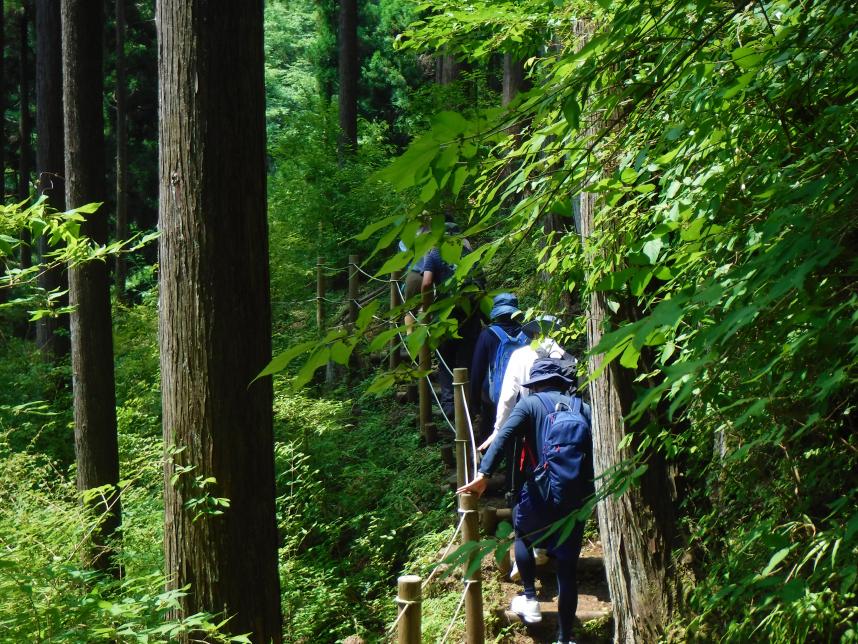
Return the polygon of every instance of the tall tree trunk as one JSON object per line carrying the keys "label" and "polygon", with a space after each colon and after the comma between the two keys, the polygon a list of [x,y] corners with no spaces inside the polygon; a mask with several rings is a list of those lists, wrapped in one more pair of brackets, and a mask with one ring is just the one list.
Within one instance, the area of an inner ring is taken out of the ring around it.
{"label": "tall tree trunk", "polygon": [[339,76],[339,117],[340,135],[339,150],[341,159],[355,152],[357,148],[357,96],[360,67],[357,33],[357,23],[358,19],[357,0],[339,0],[339,62],[338,66]]}
{"label": "tall tree trunk", "polygon": [[[235,615],[226,627],[237,633],[252,632],[254,642],[282,641],[274,497],[272,386],[270,377],[251,382],[271,358],[271,329],[266,198],[263,51],[263,3],[213,3],[200,0],[158,0],[159,66],[160,341],[164,442],[172,451],[165,466],[165,557],[170,589],[191,585],[190,593],[179,600],[188,615],[201,609]],[[203,497],[211,500],[199,510],[189,508],[189,501]],[[215,498],[229,498],[229,507],[218,507],[224,514],[215,514]],[[212,476],[214,483],[199,483]]]}
{"label": "tall tree trunk", "polygon": [[[105,515],[99,529],[93,535],[93,562],[95,567],[119,574],[105,540],[119,527],[121,514],[119,496],[116,489],[119,476],[110,298],[107,267],[103,261],[91,261],[69,269],[70,303],[75,308],[71,316],[71,342],[74,400],[75,440],[78,488],[82,491],[106,485],[115,487],[96,508]],[[61,5],[66,204],[73,208],[92,202],[105,201],[104,162],[102,40],[100,36],[103,23],[102,1],[98,0],[62,0]],[[106,243],[108,236],[107,214],[103,209],[87,216],[81,232],[98,243]]]}
{"label": "tall tree trunk", "polygon": [[[127,90],[125,56],[125,31],[126,27],[125,0],[116,0],[115,30],[116,38],[116,197],[116,237],[120,242],[128,238],[127,196],[128,141],[127,134]],[[117,299],[124,302],[126,297],[127,262],[125,252],[116,254],[115,269],[115,280]]]}
{"label": "tall tree trunk", "polygon": [[[598,518],[615,626],[614,642],[620,644],[657,642],[677,610],[681,595],[681,583],[671,555],[677,544],[676,507],[677,495],[673,476],[662,454],[651,448],[642,452],[646,470],[633,486],[619,497],[609,496],[598,504]],[[630,430],[624,421],[634,401],[633,381],[637,374],[613,360],[590,385],[595,474],[597,491],[606,483],[602,476],[636,453],[641,456],[638,439],[633,440],[630,448],[618,449]],[[594,292],[590,297],[587,324],[590,372],[594,373],[602,367],[603,355],[591,353],[602,337],[605,327],[614,316],[604,292]],[[583,240],[617,225],[604,213],[596,220],[598,206],[595,194],[585,192],[580,195],[581,236]],[[582,20],[576,27],[581,47],[593,35],[593,24]],[[627,319],[638,317],[630,303],[625,303],[619,313]],[[605,126],[604,122],[592,122],[588,133]]]}
{"label": "tall tree trunk", "polygon": [[526,90],[523,61],[514,57],[510,53],[505,53],[503,60],[502,97],[502,107],[506,107],[515,97],[520,92]]}
{"label": "tall tree trunk", "polygon": [[[19,168],[18,199],[22,201],[28,199],[30,195],[30,177],[32,170],[32,159],[31,146],[32,126],[30,108],[30,81],[31,71],[29,61],[29,34],[30,12],[29,1],[23,0],[19,15],[19,30],[20,38],[19,61],[20,88],[19,93]],[[20,259],[22,268],[29,268],[32,264],[32,251],[30,230],[25,228],[21,234],[21,246]]]}
{"label": "tall tree trunk", "polygon": [[[4,0],[0,0],[0,173],[0,196],[5,201],[6,196],[5,181],[6,167],[5,148],[6,144],[5,125],[6,96],[5,75],[5,4]],[[0,289],[0,301],[4,301],[3,300],[2,289]],[[3,268],[2,262],[0,268]]]}
{"label": "tall tree trunk", "polygon": [[436,58],[436,83],[440,85],[450,85],[458,76],[459,69],[456,59],[451,55],[443,53]]}
{"label": "tall tree trunk", "polygon": [[[676,491],[666,462],[661,454],[650,450],[645,459],[648,468],[635,485],[619,497],[608,497],[598,504],[598,518],[615,624],[614,642],[625,644],[656,642],[672,616],[679,598],[679,583],[671,557],[676,541],[675,509]],[[594,466],[598,489],[605,483],[599,477],[632,455],[632,450],[617,448],[628,432],[624,421],[633,401],[632,383],[635,374],[614,361],[590,385],[594,450]],[[603,326],[613,315],[604,294],[599,292],[591,295],[587,319],[588,345],[592,351],[602,338]],[[585,193],[581,197],[582,236],[589,237],[599,226],[608,225],[603,221],[595,222],[596,203],[594,194]],[[591,374],[600,368],[604,356],[591,353],[589,365]]]}
{"label": "tall tree trunk", "polygon": [[[59,211],[65,210],[62,80],[61,22],[59,3],[54,0],[36,0],[35,10],[36,34],[36,126],[37,133],[36,164],[39,192],[47,197],[49,206]],[[46,357],[53,359],[67,355],[70,351],[69,317],[64,315],[60,317],[43,317],[37,323],[37,345]],[[64,291],[68,289],[68,279],[64,267],[54,267],[44,271],[39,278],[39,285],[48,293],[57,290]],[[45,238],[39,238],[40,253],[44,256],[48,249]],[[68,298],[67,294],[58,301],[58,306],[67,306]]]}
{"label": "tall tree trunk", "polygon": [[[5,204],[6,194],[5,183],[6,167],[5,148],[6,144],[5,131],[5,101],[6,93],[4,68],[5,52],[5,5],[4,0],[0,0],[0,194]],[[5,303],[8,299],[8,289],[0,287],[0,303]],[[0,275],[4,275],[6,271],[7,265],[6,258],[0,256]]]}

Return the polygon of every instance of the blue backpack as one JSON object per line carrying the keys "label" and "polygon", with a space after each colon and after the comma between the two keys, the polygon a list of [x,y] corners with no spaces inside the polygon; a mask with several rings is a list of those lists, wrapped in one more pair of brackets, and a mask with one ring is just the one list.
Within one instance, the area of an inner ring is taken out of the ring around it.
{"label": "blue backpack", "polygon": [[593,493],[592,442],[590,423],[581,413],[582,399],[577,396],[561,400],[554,406],[551,397],[537,393],[537,397],[548,412],[540,428],[542,451],[541,458],[534,468],[530,477],[531,489],[536,491],[536,499],[554,508],[565,511],[581,507],[588,496]]}
{"label": "blue backpack", "polygon": [[488,371],[488,386],[490,400],[496,405],[499,399],[504,375],[512,353],[517,349],[526,345],[530,342],[530,338],[520,330],[515,336],[508,335],[500,326],[491,325],[487,328],[499,339],[499,345]]}

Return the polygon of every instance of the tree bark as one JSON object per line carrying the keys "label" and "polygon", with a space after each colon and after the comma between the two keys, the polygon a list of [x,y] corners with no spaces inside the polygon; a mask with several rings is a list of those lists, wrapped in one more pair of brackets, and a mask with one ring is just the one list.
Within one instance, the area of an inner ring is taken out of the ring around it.
{"label": "tree bark", "polygon": [[[5,5],[4,0],[0,0],[0,173],[0,197],[2,197],[5,203],[6,194],[5,189],[5,172],[6,168],[5,147],[6,143],[5,130],[6,90],[5,83]],[[0,288],[0,301],[3,301],[3,290]],[[0,261],[0,268],[4,268],[1,259]]]}
{"label": "tree bark", "polygon": [[506,107],[515,97],[520,92],[525,90],[526,86],[523,61],[515,58],[510,53],[504,53],[503,62],[502,96],[501,97],[503,107]]}
{"label": "tree bark", "polygon": [[[0,0],[0,197],[2,197],[5,203],[6,196],[5,187],[6,162],[5,155],[5,100],[6,93],[4,68],[5,52],[5,10],[4,1]],[[8,288],[0,288],[0,303],[5,303],[8,299]],[[0,274],[5,274],[7,267],[7,263],[6,258],[0,256]]]}
{"label": "tree bark", "polygon": [[[664,458],[658,452],[650,451],[644,460],[648,468],[635,485],[619,497],[608,497],[598,504],[598,518],[615,624],[614,642],[626,644],[658,641],[674,612],[679,596],[679,583],[672,560],[672,551],[676,545],[675,488]],[[604,485],[601,476],[631,456],[634,451],[617,449],[627,432],[624,420],[633,402],[632,382],[635,374],[613,361],[590,385],[594,450],[594,467],[598,489]],[[604,322],[613,317],[603,292],[591,295],[587,320],[588,344],[591,350],[601,341]],[[581,198],[582,236],[589,237],[599,224],[594,221],[596,209],[595,196],[586,192]],[[591,374],[600,368],[604,356],[591,353],[589,367]]]}
{"label": "tree bark", "polygon": [[339,150],[341,159],[354,153],[357,149],[357,95],[360,72],[359,52],[357,34],[357,23],[358,19],[357,0],[340,0],[339,7],[339,62],[338,66],[339,76],[339,113],[340,141]]}
{"label": "tree bark", "polygon": [[[116,0],[115,8],[116,62],[116,190],[116,239],[122,242],[128,238],[127,195],[128,180],[127,176],[128,160],[127,115],[127,89],[125,55],[125,31],[126,27],[125,0]],[[126,302],[127,259],[124,252],[119,252],[115,259],[115,281],[117,300]]]}
{"label": "tree bark", "polygon": [[[164,443],[170,451],[165,466],[165,557],[170,589],[191,585],[190,594],[180,599],[185,614],[206,610],[234,615],[226,628],[236,633],[251,632],[258,643],[282,641],[275,513],[271,378],[252,382],[272,355],[266,204],[263,44],[263,3],[212,3],[201,0],[158,0],[159,66],[160,337]],[[208,499],[200,513],[187,506],[193,499]],[[219,507],[223,514],[214,514],[216,498],[229,498],[229,507]]]}
{"label": "tree bark", "polygon": [[440,85],[448,85],[455,81],[458,76],[459,68],[457,61],[452,55],[443,53],[436,58],[436,83]]}
{"label": "tree bark", "polygon": [[[35,9],[36,33],[36,128],[37,132],[36,163],[39,192],[47,197],[49,206],[59,211],[65,210],[64,179],[64,155],[63,132],[61,26],[60,5],[54,0],[36,0]],[[37,345],[47,358],[54,359],[67,355],[70,350],[69,317],[64,315],[59,317],[43,317],[37,323]],[[44,271],[39,278],[39,286],[49,293],[55,290],[64,291],[68,289],[68,277],[63,267],[54,267]],[[42,256],[49,251],[45,238],[40,238],[39,245]],[[58,301],[58,306],[66,306],[69,298],[67,294]]]}
{"label": "tree bark", "polygon": [[[103,521],[93,535],[93,565],[119,575],[106,540],[119,527],[121,514],[119,497],[116,488],[119,478],[110,294],[106,263],[92,260],[69,269],[70,303],[75,308],[71,316],[71,342],[74,402],[75,440],[78,488],[82,491],[107,485],[115,486],[97,506],[97,510],[104,513]],[[102,3],[98,0],[62,0],[61,5],[66,204],[73,208],[105,199],[104,164],[102,41],[100,35],[103,22]],[[107,214],[101,210],[88,215],[81,229],[83,234],[97,243],[107,243]]]}
{"label": "tree bark", "polygon": [[[19,15],[19,35],[20,39],[19,58],[19,147],[18,200],[23,201],[30,197],[30,177],[32,170],[32,154],[31,150],[32,122],[30,110],[30,81],[31,71],[29,61],[29,34],[30,12],[29,2],[23,0]],[[32,256],[31,237],[29,229],[25,228],[21,233],[21,241],[20,258],[21,268],[29,268],[32,264]]]}
{"label": "tree bark", "polygon": [[[629,430],[624,421],[634,401],[633,382],[636,374],[613,360],[590,385],[595,470],[597,494],[607,481],[602,477],[635,454],[641,455],[647,471],[623,495],[606,497],[598,504],[598,518],[615,626],[614,641],[619,644],[658,642],[676,611],[681,595],[681,583],[671,555],[677,544],[676,507],[677,494],[672,474],[662,454],[650,448],[642,452],[636,439],[629,448],[618,449]],[[591,351],[601,340],[606,327],[614,316],[602,291],[590,295],[587,323],[590,374],[599,371],[604,357]],[[584,242],[593,235],[616,225],[604,213],[596,220],[598,207],[595,194],[585,192],[580,195],[581,236]],[[593,25],[581,20],[576,29],[583,45],[593,34]],[[621,307],[619,319],[638,317],[630,302]],[[592,134],[605,123],[592,121],[588,133]]]}

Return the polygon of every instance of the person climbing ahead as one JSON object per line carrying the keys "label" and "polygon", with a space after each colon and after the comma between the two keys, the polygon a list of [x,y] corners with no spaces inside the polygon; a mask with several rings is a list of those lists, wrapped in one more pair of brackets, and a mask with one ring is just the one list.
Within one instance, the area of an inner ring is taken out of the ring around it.
{"label": "person climbing ahead", "polygon": [[[449,419],[453,419],[454,407],[453,376],[452,369],[459,367],[469,367],[474,345],[481,326],[479,308],[472,303],[466,308],[457,304],[453,309],[450,317],[456,320],[458,325],[456,337],[450,337],[441,342],[438,348],[441,363],[436,374],[441,388],[440,404],[444,413]],[[451,288],[450,278],[455,274],[455,268],[442,259],[440,248],[435,246],[422,259],[422,275],[421,292],[425,293],[437,290],[440,297],[448,297],[455,294],[444,287]],[[460,230],[454,222],[446,222],[445,227],[446,235],[456,235]],[[473,249],[467,239],[461,239],[462,247],[462,258]]]}
{"label": "person climbing ahead", "polygon": [[526,323],[521,329],[523,334],[533,342],[515,349],[510,356],[505,370],[497,399],[492,432],[488,437],[480,437],[485,441],[477,448],[482,451],[488,448],[500,428],[507,419],[518,401],[530,393],[527,387],[521,385],[527,378],[535,361],[541,357],[550,357],[569,361],[574,369],[577,363],[576,359],[565,351],[551,336],[558,329],[562,326],[559,319],[550,315],[544,315]]}
{"label": "person climbing ahead", "polygon": [[518,299],[513,293],[502,293],[494,296],[492,309],[489,316],[490,322],[480,333],[477,339],[471,364],[470,377],[470,400],[472,414],[480,413],[480,423],[476,440],[484,441],[494,428],[497,399],[507,362],[515,350],[523,346],[527,341],[527,336],[521,333],[521,325],[514,319],[521,315],[518,305]]}
{"label": "person climbing ahead", "polygon": [[559,643],[574,643],[572,631],[578,601],[576,569],[583,539],[584,518],[578,518],[569,537],[561,541],[561,529],[546,535],[547,528],[581,507],[593,491],[592,439],[590,429],[590,409],[577,395],[569,396],[564,394],[574,382],[574,371],[569,362],[552,358],[540,358],[535,361],[528,379],[523,383],[533,394],[519,401],[491,444],[473,480],[458,489],[456,493],[484,493],[489,476],[496,467],[507,443],[520,438],[523,442],[522,455],[527,465],[527,480],[517,491],[517,501],[513,511],[513,523],[516,537],[514,547],[515,556],[525,593],[512,599],[511,609],[529,624],[542,621],[535,587],[535,566],[532,549],[534,542],[549,549],[557,561]]}

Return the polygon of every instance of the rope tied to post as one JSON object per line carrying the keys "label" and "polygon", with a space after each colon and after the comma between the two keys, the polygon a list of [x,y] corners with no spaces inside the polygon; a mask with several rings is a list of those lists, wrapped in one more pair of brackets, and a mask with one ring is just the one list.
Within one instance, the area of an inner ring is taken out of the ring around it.
{"label": "rope tied to post", "polygon": [[401,608],[399,611],[396,619],[388,629],[386,633],[388,636],[393,634],[409,607],[413,605],[418,605],[422,603],[422,600],[409,600],[403,599],[397,596],[394,601]]}
{"label": "rope tied to post", "polygon": [[464,580],[464,587],[458,604],[454,612],[453,616],[443,637],[440,642],[444,644],[447,640],[451,631],[464,604],[467,593],[468,590],[473,583],[480,583],[476,580]]}

